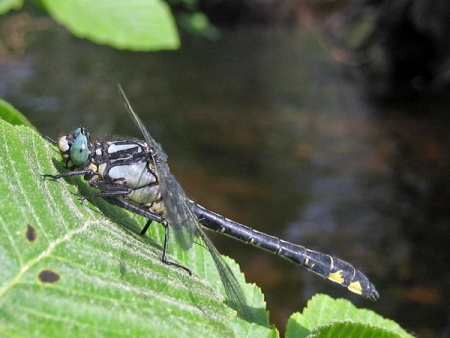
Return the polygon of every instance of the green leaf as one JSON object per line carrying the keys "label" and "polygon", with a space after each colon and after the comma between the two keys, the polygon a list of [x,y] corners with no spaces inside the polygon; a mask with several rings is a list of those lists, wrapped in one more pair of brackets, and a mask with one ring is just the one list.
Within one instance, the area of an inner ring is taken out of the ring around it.
{"label": "green leaf", "polygon": [[15,9],[16,10],[23,6],[23,0],[0,0],[0,14],[3,14]]}
{"label": "green leaf", "polygon": [[[262,296],[255,286],[243,285],[250,308],[255,309],[255,321],[260,324],[252,323],[235,316],[235,312],[224,303],[224,291],[209,253],[199,244],[187,252],[182,251],[174,242],[170,242],[171,253],[170,258],[191,268],[194,273],[191,277],[182,269],[161,263],[162,227],[156,224],[151,225],[151,236],[138,236],[145,220],[99,199],[80,202],[79,198],[93,192],[81,177],[55,181],[42,178],[41,174],[55,174],[64,170],[59,152],[32,129],[22,126],[13,126],[0,119],[0,336],[44,336],[49,337],[94,336],[122,337],[127,336],[196,337],[255,336],[262,337],[277,336],[277,332],[269,327]],[[232,267],[241,283],[244,278],[233,263]]]}
{"label": "green leaf", "polygon": [[28,119],[9,103],[1,99],[0,100],[0,118],[14,125],[23,125],[27,126],[31,128],[35,127],[30,123]]}
{"label": "green leaf", "polygon": [[89,39],[99,44],[107,44],[115,48],[139,51],[150,51],[164,49],[175,49],[179,47],[179,39],[174,19],[167,4],[160,0],[132,0],[128,1],[118,0],[97,0],[93,1],[87,0],[41,0],[43,4],[54,19],[64,26],[77,37]]}
{"label": "green leaf", "polygon": [[[413,337],[392,320],[386,319],[370,310],[357,308],[347,300],[343,299],[333,299],[327,295],[317,294],[308,302],[302,314],[298,313],[293,314],[288,322],[287,327],[286,337],[328,337],[329,332],[333,332],[333,337],[339,337],[338,333],[345,337],[370,337],[369,331],[377,333],[372,337],[378,337],[378,333],[382,337]],[[346,335],[344,333],[355,330],[353,335]],[[324,326],[328,327],[326,330]]]}
{"label": "green leaf", "polygon": [[181,27],[186,31],[194,35],[199,35],[213,41],[218,39],[220,36],[220,31],[216,27],[212,25],[207,16],[202,13],[196,12],[194,13],[186,14],[182,14],[178,16],[178,20]]}
{"label": "green leaf", "polygon": [[341,322],[333,322],[332,324],[320,326],[315,329],[308,337],[313,338],[340,338],[359,337],[363,337],[370,338],[368,337],[379,338],[402,338],[403,336],[388,330],[380,327],[376,327],[366,324],[348,321]]}

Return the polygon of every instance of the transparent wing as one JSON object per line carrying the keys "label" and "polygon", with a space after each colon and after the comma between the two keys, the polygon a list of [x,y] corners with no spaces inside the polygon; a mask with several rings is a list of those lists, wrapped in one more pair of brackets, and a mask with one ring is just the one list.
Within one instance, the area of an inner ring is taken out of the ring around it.
{"label": "transparent wing", "polygon": [[171,225],[175,230],[175,237],[184,249],[188,249],[192,246],[194,238],[198,231],[198,222],[197,218],[190,209],[186,202],[187,198],[186,194],[178,182],[171,173],[167,163],[160,163],[160,178],[161,192],[168,220]]}
{"label": "transparent wing", "polygon": [[213,244],[208,238],[204,232],[199,227],[199,235],[202,239],[206,247],[211,254],[220,277],[225,289],[228,298],[234,306],[236,311],[246,319],[252,322],[252,313],[250,308],[246,302],[246,299],[242,289],[238,281],[227,263],[223,259],[221,255],[217,250]]}
{"label": "transparent wing", "polygon": [[[205,246],[210,253],[213,259],[226,292],[229,299],[239,313],[249,320],[252,318],[250,309],[246,303],[244,294],[236,278],[228,265],[224,260],[213,244],[203,231],[197,217],[192,210],[188,202],[188,198],[184,190],[171,173],[168,167],[167,163],[162,163],[163,168],[162,172],[164,179],[160,181],[160,184],[168,184],[162,190],[166,192],[163,198],[170,224],[178,224],[182,230],[190,228],[190,235],[194,234],[202,240]],[[177,231],[175,234],[179,242],[186,240],[186,237],[178,238],[182,231]]]}
{"label": "transparent wing", "polygon": [[[165,179],[160,181],[169,186],[162,189],[167,193],[163,196],[167,214],[169,219],[169,223],[175,222],[183,229],[192,228],[190,234],[194,234],[202,240],[205,246],[210,253],[213,259],[226,292],[229,299],[232,303],[237,311],[247,319],[251,320],[251,311],[246,303],[244,294],[236,278],[228,265],[224,260],[213,244],[203,231],[197,217],[193,212],[188,202],[188,198],[184,190],[171,173],[165,162],[161,165],[167,167],[162,170]],[[180,231],[176,231],[175,235],[183,233]],[[178,242],[181,240],[177,236]],[[181,239],[185,241],[186,237]]]}
{"label": "transparent wing", "polygon": [[138,116],[133,110],[129,102],[120,85],[118,85],[118,89],[124,100],[127,109],[135,123],[141,131],[153,155],[160,185],[160,189],[167,216],[167,219],[174,230],[176,238],[179,244],[185,249],[191,248],[194,240],[194,236],[200,237],[203,241],[207,249],[211,254],[228,297],[234,305],[239,313],[248,319],[251,319],[251,313],[242,290],[236,278],[231,270],[212,243],[203,232],[197,218],[188,203],[188,198],[184,190],[172,174],[167,163],[167,156],[150,134]]}
{"label": "transparent wing", "polygon": [[132,119],[140,130],[153,155],[160,186],[160,191],[167,216],[167,219],[174,230],[175,236],[179,244],[186,250],[191,248],[194,240],[194,236],[197,229],[197,219],[190,209],[185,200],[187,198],[183,189],[171,173],[167,163],[167,156],[160,146],[153,138],[140,119],[134,111],[120,85],[118,85],[118,89],[124,100],[127,109]]}

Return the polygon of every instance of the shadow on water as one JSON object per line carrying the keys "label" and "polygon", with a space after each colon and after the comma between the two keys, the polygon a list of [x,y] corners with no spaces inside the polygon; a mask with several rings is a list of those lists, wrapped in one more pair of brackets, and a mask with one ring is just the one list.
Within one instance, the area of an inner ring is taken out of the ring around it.
{"label": "shadow on water", "polygon": [[133,53],[118,51],[74,38],[50,23],[48,29],[27,35],[26,51],[19,55],[13,51],[2,58],[0,96],[19,108],[44,134],[53,136],[81,125],[89,128],[94,137],[105,138],[113,134],[140,136],[121,104],[114,84],[121,82],[135,109],[168,154],[172,170],[187,191],[201,204],[232,219],[273,235],[343,258],[362,270],[374,281],[381,295],[381,301],[373,304],[292,265],[281,263],[278,258],[220,236],[213,236],[220,251],[236,259],[245,271],[248,279],[260,285],[266,296],[272,322],[282,329],[291,313],[302,309],[310,296],[318,292],[349,298],[358,306],[370,308],[399,322],[405,328],[424,335],[438,336],[449,324],[449,251],[448,176],[450,164],[448,128],[442,121],[449,106],[374,108],[363,101],[358,87],[306,31],[250,27],[224,31],[221,41],[212,43],[187,37],[179,52]]}

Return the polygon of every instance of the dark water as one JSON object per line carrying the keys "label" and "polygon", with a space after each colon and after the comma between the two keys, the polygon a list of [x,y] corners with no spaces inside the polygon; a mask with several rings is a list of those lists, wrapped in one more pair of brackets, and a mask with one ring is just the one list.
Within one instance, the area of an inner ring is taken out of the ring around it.
{"label": "dark water", "polygon": [[[357,306],[369,308],[397,321],[405,328],[424,336],[437,337],[449,331],[450,319],[450,248],[449,176],[450,162],[448,125],[445,120],[450,105],[447,99],[420,106],[411,104],[393,108],[375,108],[363,100],[359,84],[348,77],[344,70],[307,31],[246,27],[223,32],[222,39],[214,44],[187,36],[179,52],[135,53],[117,51],[76,39],[50,22],[16,15],[0,18],[2,45],[0,72],[0,95],[19,109],[45,134],[54,136],[80,125],[89,127],[94,136],[103,137],[113,134],[140,136],[123,109],[115,87],[117,81],[122,84],[134,107],[169,155],[172,170],[190,195],[203,205],[232,219],[285,239],[344,258],[365,272],[376,285],[381,295],[379,303],[371,303],[275,257],[231,240],[212,235],[220,251],[236,259],[245,270],[248,280],[259,284],[265,293],[272,322],[283,330],[288,316],[295,311],[301,311],[310,296],[318,292],[351,299]],[[11,33],[18,21],[21,28],[11,45]]]}

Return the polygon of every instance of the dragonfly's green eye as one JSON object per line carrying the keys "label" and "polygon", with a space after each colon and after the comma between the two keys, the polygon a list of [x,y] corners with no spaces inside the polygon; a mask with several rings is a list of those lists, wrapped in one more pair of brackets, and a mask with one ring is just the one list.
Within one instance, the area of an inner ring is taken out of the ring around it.
{"label": "dragonfly's green eye", "polygon": [[75,166],[81,166],[85,165],[89,158],[91,149],[90,140],[90,136],[89,131],[85,128],[77,128],[72,134],[66,135],[61,137],[58,142],[58,147],[60,151],[67,168],[71,168]]}
{"label": "dragonfly's green eye", "polygon": [[70,149],[70,157],[72,161],[75,166],[80,166],[84,164],[85,164],[88,159],[89,155],[88,143],[89,143],[88,137],[84,134],[83,134],[81,129],[81,132],[75,139]]}

